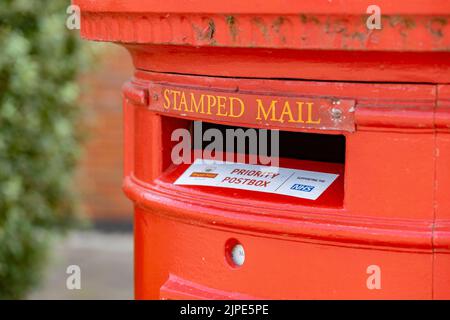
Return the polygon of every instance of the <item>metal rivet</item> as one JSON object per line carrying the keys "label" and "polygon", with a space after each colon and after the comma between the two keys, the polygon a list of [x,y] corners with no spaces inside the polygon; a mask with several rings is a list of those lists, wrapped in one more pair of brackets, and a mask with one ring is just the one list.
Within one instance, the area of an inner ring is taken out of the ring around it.
{"label": "metal rivet", "polygon": [[334,105],[340,105],[341,101],[340,103],[340,100],[333,100],[332,103]]}
{"label": "metal rivet", "polygon": [[332,108],[330,111],[332,119],[335,120],[341,120],[343,115],[343,113],[341,109],[337,108]]}
{"label": "metal rivet", "polygon": [[241,266],[244,264],[245,260],[245,252],[244,248],[241,244],[237,244],[232,248],[231,253],[231,259],[236,266]]}
{"label": "metal rivet", "polygon": [[152,97],[153,100],[157,101],[159,97],[157,93],[154,93]]}

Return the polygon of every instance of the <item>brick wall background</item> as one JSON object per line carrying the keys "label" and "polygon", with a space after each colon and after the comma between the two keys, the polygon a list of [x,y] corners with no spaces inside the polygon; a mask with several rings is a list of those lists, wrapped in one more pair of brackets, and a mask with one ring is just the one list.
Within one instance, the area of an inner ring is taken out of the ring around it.
{"label": "brick wall background", "polygon": [[132,221],[132,205],[121,191],[122,177],[123,154],[121,85],[132,76],[133,69],[131,59],[126,50],[116,45],[108,44],[101,49],[101,54],[95,67],[82,77],[82,103],[85,121],[82,125],[86,138],[84,153],[80,162],[76,180],[77,188],[81,194],[83,208],[87,215],[97,221],[101,220]]}

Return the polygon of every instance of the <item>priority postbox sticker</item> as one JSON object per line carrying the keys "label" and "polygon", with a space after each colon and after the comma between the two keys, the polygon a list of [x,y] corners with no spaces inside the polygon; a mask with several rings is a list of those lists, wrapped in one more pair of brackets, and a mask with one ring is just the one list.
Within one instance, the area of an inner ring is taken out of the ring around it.
{"label": "priority postbox sticker", "polygon": [[335,180],[340,175],[334,174],[269,166],[244,164],[240,163],[216,161],[197,159],[188,168],[174,183],[177,185],[189,185],[219,187],[232,188],[286,195],[305,199],[316,200]]}

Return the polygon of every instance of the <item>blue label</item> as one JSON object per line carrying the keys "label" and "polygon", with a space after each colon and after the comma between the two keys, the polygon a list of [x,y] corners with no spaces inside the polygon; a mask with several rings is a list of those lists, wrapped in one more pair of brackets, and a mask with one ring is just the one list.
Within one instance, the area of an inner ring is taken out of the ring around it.
{"label": "blue label", "polygon": [[309,192],[311,192],[314,188],[314,186],[299,184],[294,184],[290,189],[298,191]]}

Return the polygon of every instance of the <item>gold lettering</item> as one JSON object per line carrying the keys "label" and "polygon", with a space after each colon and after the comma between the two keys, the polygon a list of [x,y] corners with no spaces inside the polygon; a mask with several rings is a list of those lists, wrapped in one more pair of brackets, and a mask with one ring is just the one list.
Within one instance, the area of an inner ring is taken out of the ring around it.
{"label": "gold lettering", "polygon": [[[227,98],[223,96],[217,96],[217,116],[227,116],[228,114],[226,110],[226,102]],[[221,112],[224,111],[223,113]]]}
{"label": "gold lettering", "polygon": [[163,106],[165,109],[169,109],[170,107],[170,100],[168,96],[168,94],[169,94],[171,90],[167,89],[164,89],[163,93],[165,101],[163,105]]}
{"label": "gold lettering", "polygon": [[186,101],[185,92],[183,92],[185,91],[181,92],[181,96],[179,108],[180,108],[181,110],[182,106],[184,106],[184,111],[188,111],[187,103]]}
{"label": "gold lettering", "polygon": [[268,120],[269,114],[270,112],[271,114],[271,119],[269,120],[276,121],[278,120],[275,117],[275,109],[276,103],[279,101],[275,100],[272,100],[269,108],[266,113],[265,110],[265,109],[261,99],[257,98],[259,99],[256,99],[258,107],[257,120],[262,120],[261,115],[261,111],[265,120]]}
{"label": "gold lettering", "polygon": [[213,114],[211,112],[211,108],[215,106],[217,102],[217,100],[215,96],[211,95],[207,95],[207,114],[209,115]]}
{"label": "gold lettering", "polygon": [[[239,118],[242,116],[245,110],[245,105],[243,101],[239,98],[235,97],[230,97],[230,111],[229,115],[230,117]],[[239,102],[240,106],[240,113],[236,115],[234,112],[234,101],[235,101]]]}
{"label": "gold lettering", "polygon": [[282,111],[278,121],[279,121],[283,123],[284,121],[284,117],[286,114],[289,118],[288,122],[295,122],[295,120],[293,118],[289,101],[286,101],[285,103]]}
{"label": "gold lettering", "polygon": [[[191,108],[190,112],[192,112],[195,110],[196,113],[200,113],[203,114],[204,112],[204,95],[202,94],[198,103],[196,102],[194,93],[192,93],[190,94],[191,98],[191,105],[190,103]],[[200,110],[202,111],[199,111]]]}
{"label": "gold lettering", "polygon": [[297,122],[300,123],[304,123],[303,116],[303,106],[304,102],[296,102],[298,109],[298,117]]}
{"label": "gold lettering", "polygon": [[312,119],[313,113],[313,103],[311,102],[307,102],[309,103],[306,103],[308,108],[307,109],[308,113],[308,117],[306,123],[311,124],[320,124],[321,120],[320,118],[316,120],[314,120]]}
{"label": "gold lettering", "polygon": [[174,107],[173,108],[174,110],[178,110],[178,111],[182,109],[178,106],[177,101],[178,103],[177,98],[181,93],[180,91],[172,90],[173,96]]}

